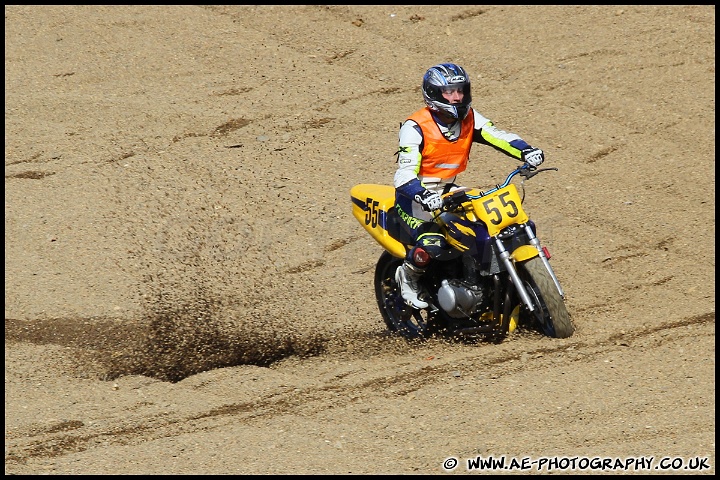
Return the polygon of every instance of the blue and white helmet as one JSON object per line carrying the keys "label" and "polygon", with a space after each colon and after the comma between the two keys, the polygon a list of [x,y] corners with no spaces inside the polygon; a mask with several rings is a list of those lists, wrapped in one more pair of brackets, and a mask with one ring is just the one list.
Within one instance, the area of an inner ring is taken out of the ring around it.
{"label": "blue and white helmet", "polygon": [[[431,110],[444,113],[450,116],[454,119],[464,119],[470,110],[472,100],[471,95],[471,91],[470,78],[464,69],[458,65],[451,63],[442,63],[429,68],[424,76],[422,85],[423,97],[427,105]],[[442,95],[443,91],[450,88],[457,88],[461,87],[464,94],[462,103],[458,104],[450,104]]]}

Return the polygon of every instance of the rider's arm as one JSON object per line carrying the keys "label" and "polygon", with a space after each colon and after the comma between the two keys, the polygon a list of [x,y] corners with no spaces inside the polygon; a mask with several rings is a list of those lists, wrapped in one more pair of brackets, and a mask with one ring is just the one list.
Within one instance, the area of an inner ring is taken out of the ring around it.
{"label": "rider's arm", "polygon": [[421,144],[423,140],[420,127],[413,120],[408,120],[400,127],[399,138],[398,167],[394,177],[394,186],[402,195],[411,198],[425,190],[418,176],[421,164]]}
{"label": "rider's arm", "polygon": [[488,119],[473,109],[475,117],[475,128],[473,138],[474,142],[486,144],[516,159],[521,159],[521,151],[532,147],[516,134],[499,129]]}

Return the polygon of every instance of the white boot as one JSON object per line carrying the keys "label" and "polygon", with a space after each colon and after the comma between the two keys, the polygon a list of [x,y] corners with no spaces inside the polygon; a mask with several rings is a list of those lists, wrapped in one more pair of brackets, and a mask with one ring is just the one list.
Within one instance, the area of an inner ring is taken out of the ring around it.
{"label": "white boot", "polygon": [[428,308],[428,303],[421,300],[418,297],[420,293],[420,287],[418,281],[423,271],[405,261],[402,265],[397,268],[395,276],[396,281],[400,287],[402,297],[408,305],[417,309]]}

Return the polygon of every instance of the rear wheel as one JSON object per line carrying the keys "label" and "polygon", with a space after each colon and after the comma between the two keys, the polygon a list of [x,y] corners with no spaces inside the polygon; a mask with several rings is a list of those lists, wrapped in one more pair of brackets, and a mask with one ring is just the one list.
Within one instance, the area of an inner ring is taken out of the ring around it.
{"label": "rear wheel", "polygon": [[398,334],[408,339],[414,339],[429,336],[428,315],[427,310],[419,310],[411,307],[405,303],[401,296],[399,286],[395,279],[396,269],[403,263],[404,259],[395,257],[385,251],[381,255],[376,266],[374,282],[375,292],[378,306],[384,321],[390,331]]}
{"label": "rear wheel", "polygon": [[523,263],[520,269],[522,279],[535,310],[531,312],[525,312],[525,315],[530,317],[531,323],[537,324],[546,336],[558,338],[568,338],[574,333],[574,327],[563,299],[556,287],[552,277],[539,257],[535,257]]}

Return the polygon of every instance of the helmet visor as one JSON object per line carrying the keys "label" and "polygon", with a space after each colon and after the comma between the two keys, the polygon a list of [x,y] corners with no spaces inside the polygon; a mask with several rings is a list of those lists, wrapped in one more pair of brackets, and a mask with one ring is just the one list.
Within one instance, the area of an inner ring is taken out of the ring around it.
{"label": "helmet visor", "polygon": [[463,95],[465,92],[465,86],[464,82],[459,84],[444,85],[439,87],[440,92],[444,94],[462,93]]}
{"label": "helmet visor", "polygon": [[[448,103],[454,103],[457,101],[466,104],[471,101],[470,94],[470,86],[469,82],[459,82],[461,83],[449,84],[436,87],[441,98],[437,98],[437,100]],[[453,101],[449,101],[452,97]]]}

